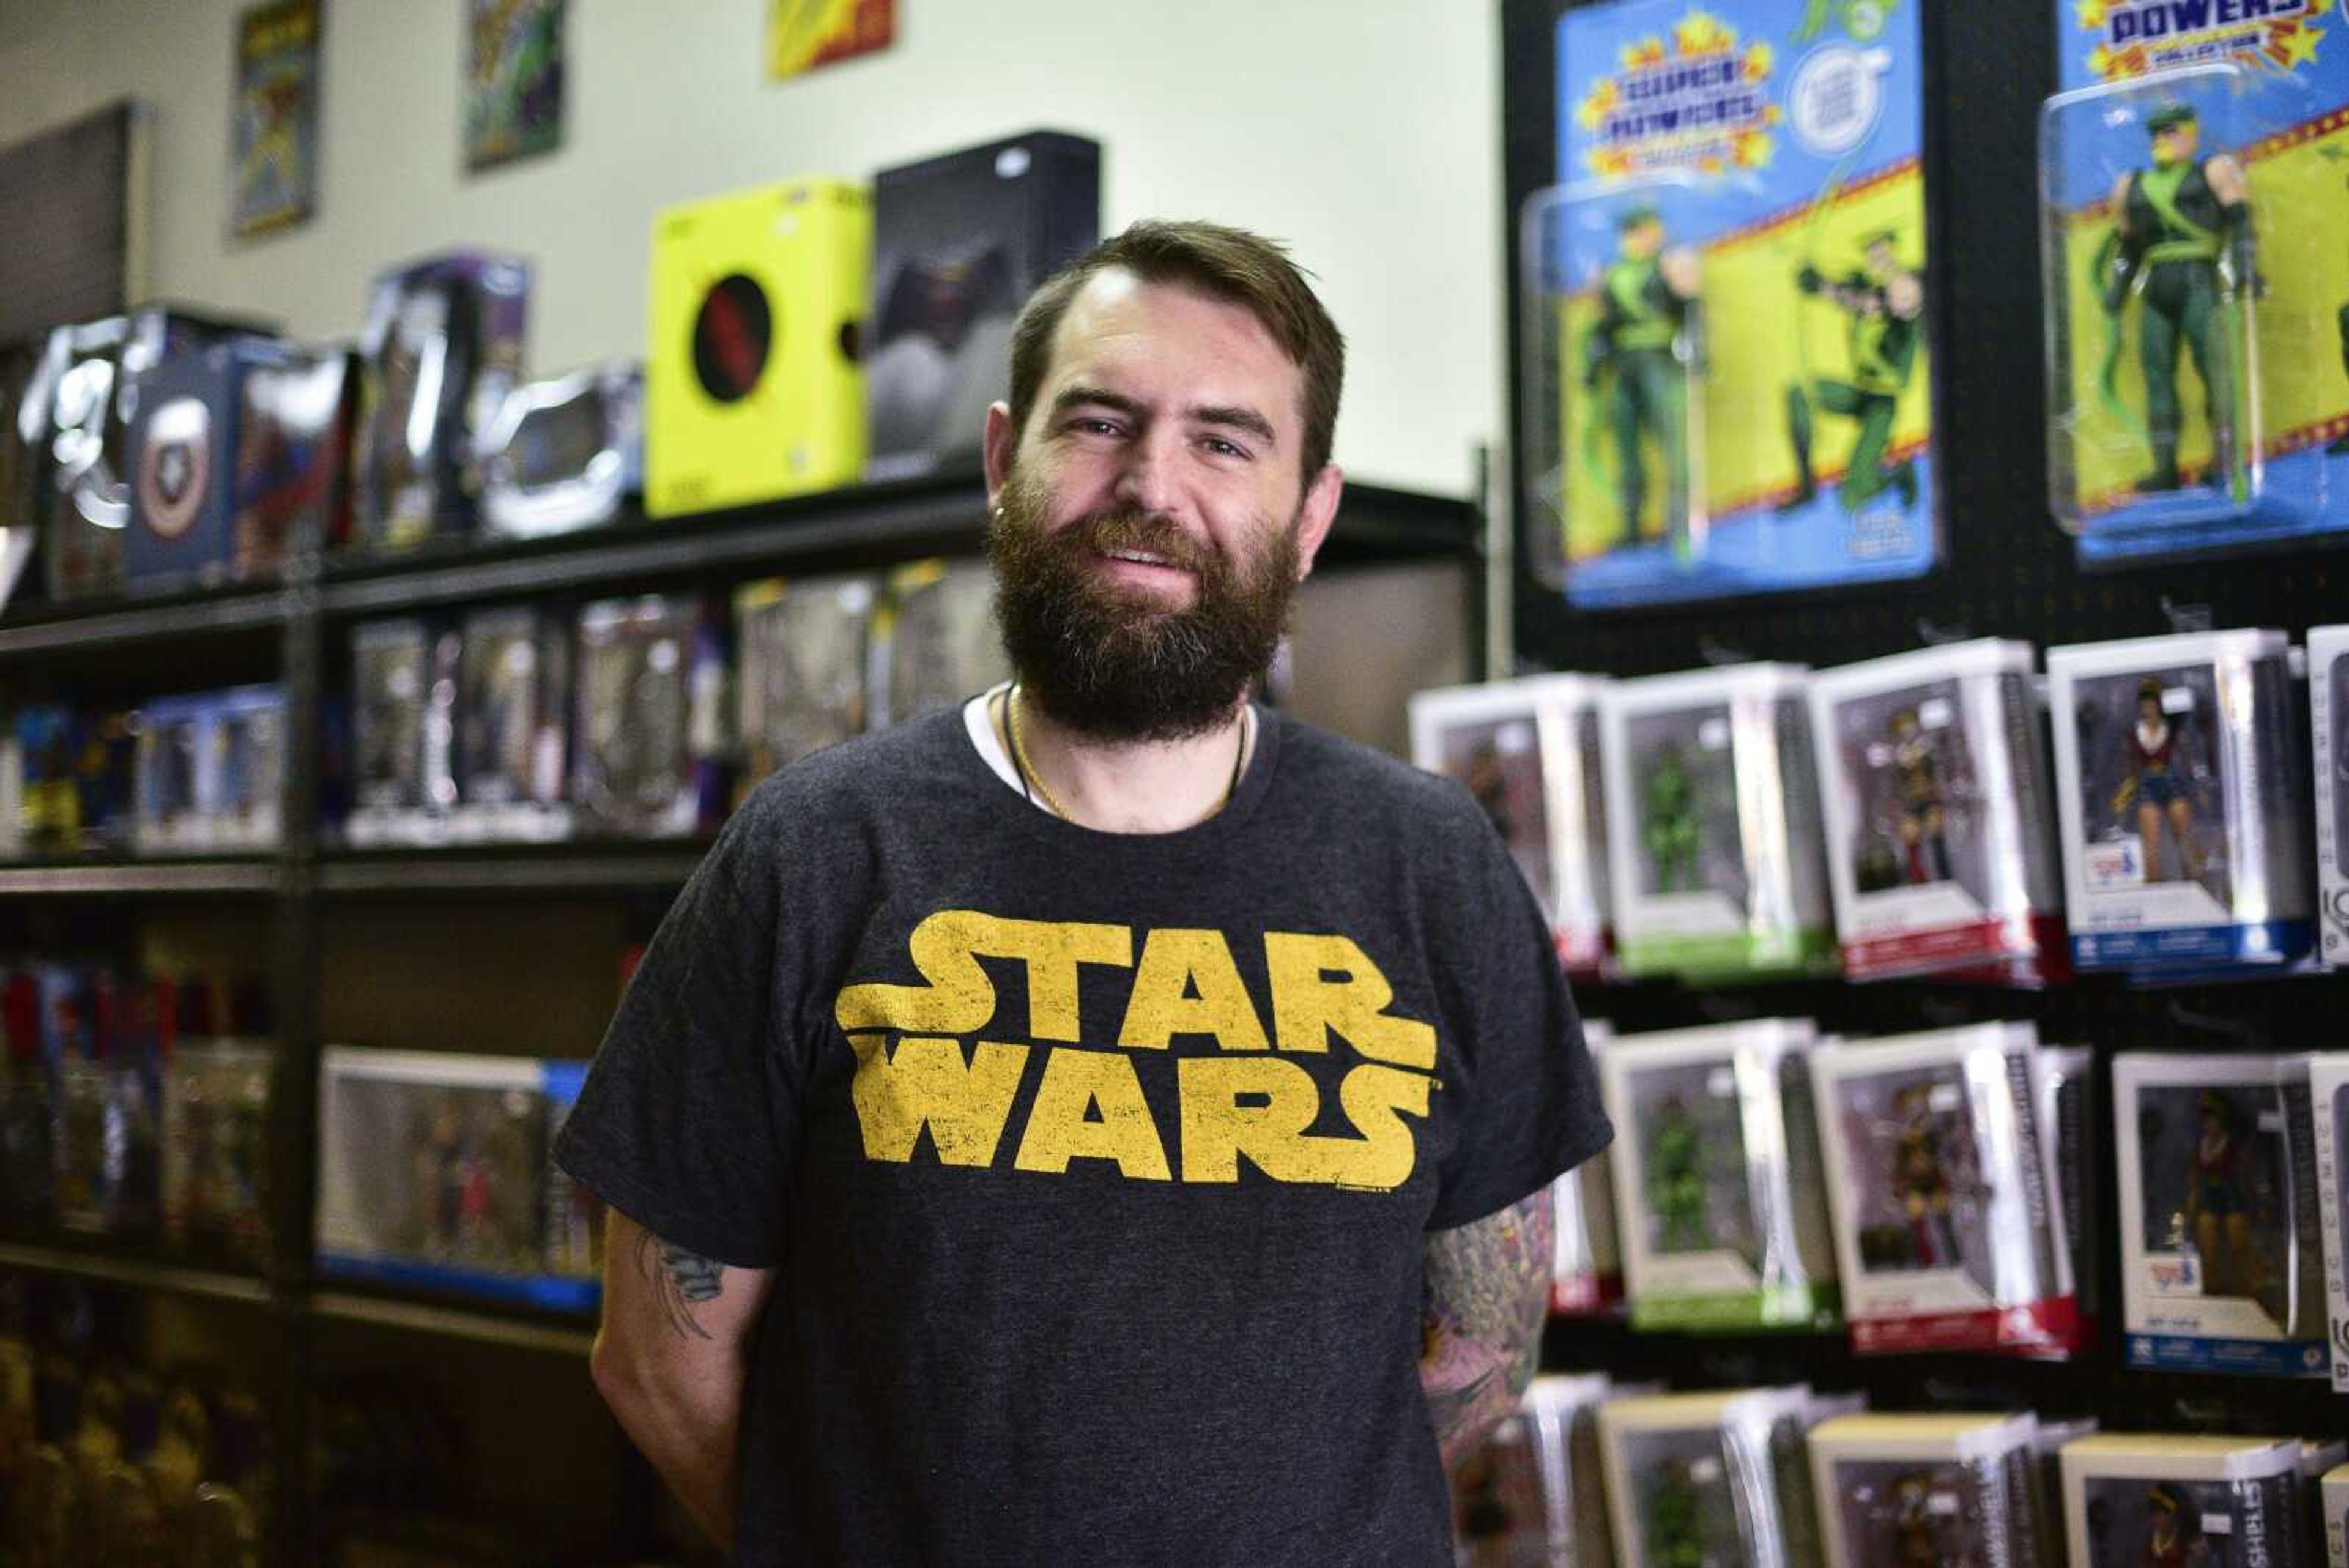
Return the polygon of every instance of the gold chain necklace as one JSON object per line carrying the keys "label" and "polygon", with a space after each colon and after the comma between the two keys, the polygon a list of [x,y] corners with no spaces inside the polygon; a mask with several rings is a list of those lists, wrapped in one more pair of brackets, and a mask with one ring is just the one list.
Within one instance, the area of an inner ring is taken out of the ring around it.
{"label": "gold chain necklace", "polygon": [[[1020,736],[1018,717],[1019,689],[1016,682],[1005,695],[1005,725],[1015,765],[1024,784],[1032,787],[1051,812],[1063,820],[1075,821],[1029,760]],[[1225,793],[1209,817],[1218,814],[1229,805],[1243,774],[1248,739],[1248,724],[1245,715],[1240,725],[1234,767]]]}

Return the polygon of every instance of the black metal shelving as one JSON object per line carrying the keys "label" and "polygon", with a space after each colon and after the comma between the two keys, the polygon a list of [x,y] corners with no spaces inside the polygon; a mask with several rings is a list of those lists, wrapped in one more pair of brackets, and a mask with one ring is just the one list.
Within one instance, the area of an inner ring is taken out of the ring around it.
{"label": "black metal shelving", "polygon": [[[982,479],[968,473],[854,488],[726,513],[657,523],[631,514],[609,527],[545,540],[429,546],[395,556],[329,557],[300,551],[279,582],[202,593],[36,607],[0,622],[0,670],[66,687],[82,672],[121,691],[155,692],[160,681],[197,686],[201,655],[222,650],[247,670],[270,661],[287,690],[287,734],[279,848],[273,856],[0,865],[0,908],[91,899],[136,911],[142,900],[260,900],[272,915],[276,1059],[270,1127],[274,1250],[266,1275],[241,1276],[91,1248],[0,1242],[0,1267],[67,1275],[129,1289],[254,1304],[271,1313],[278,1353],[274,1444],[281,1454],[309,1452],[316,1334],[337,1324],[358,1324],[540,1353],[585,1356],[593,1326],[493,1305],[426,1300],[326,1282],[313,1270],[322,961],[320,918],[327,907],[362,900],[605,897],[663,899],[692,876],[706,840],[349,849],[322,834],[317,809],[328,644],[353,618],[507,598],[575,597],[719,586],[771,573],[879,569],[931,556],[978,554],[987,510]],[[1485,549],[1482,504],[1374,485],[1351,485],[1320,562],[1324,569],[1439,560],[1477,566]],[[274,1513],[274,1561],[312,1562],[323,1518],[305,1489],[287,1487]],[[163,648],[178,659],[173,670],[154,657]]]}

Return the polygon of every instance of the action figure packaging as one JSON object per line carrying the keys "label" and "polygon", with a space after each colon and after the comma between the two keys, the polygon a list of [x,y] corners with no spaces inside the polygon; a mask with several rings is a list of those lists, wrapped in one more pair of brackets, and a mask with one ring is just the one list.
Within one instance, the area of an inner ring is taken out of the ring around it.
{"label": "action figure packaging", "polygon": [[1597,1373],[1536,1377],[1516,1410],[1450,1470],[1454,1531],[1468,1563],[1539,1568],[1611,1568],[1614,1562],[1599,1444],[1597,1412],[1603,1401],[1631,1392]]}
{"label": "action figure packaging", "polygon": [[866,452],[864,373],[857,360],[858,324],[866,308],[873,236],[872,198],[861,184],[818,179],[768,185],[667,209],[657,215],[652,238],[646,415],[646,507],[653,517],[751,504],[853,483],[863,472]]}
{"label": "action figure packaging", "polygon": [[2308,1057],[2248,1054],[2120,1054],[2113,1064],[2126,1360],[2136,1366],[2310,1377],[2327,1376],[2327,1334]]}
{"label": "action figure packaging", "polygon": [[462,251],[421,259],[387,272],[377,278],[361,341],[360,392],[352,457],[354,526],[364,543],[377,549],[405,549],[434,536],[468,535],[473,529],[481,485],[477,442],[521,378],[531,286],[528,264],[510,256]]}
{"label": "action figure packaging", "polygon": [[2065,956],[2052,803],[2029,644],[1981,639],[1915,651],[1814,674],[1808,687],[1826,827],[1830,878],[1845,972],[1854,980],[1987,969],[2028,984]]}
{"label": "action figure packaging", "polygon": [[279,839],[285,764],[286,719],[285,688],[274,683],[231,689],[211,698],[210,765],[198,775],[211,785],[204,801],[205,827],[202,847],[214,851],[265,851],[274,848]]}
{"label": "action figure packaging", "polygon": [[569,533],[611,522],[627,498],[642,493],[644,372],[636,361],[616,361],[566,376],[526,384],[510,392],[480,441],[482,484],[481,516],[485,534],[526,539]]}
{"label": "action figure packaging", "polygon": [[649,596],[594,603],[582,607],[577,621],[571,799],[581,831],[600,836],[645,838],[683,836],[716,830],[729,805],[725,711],[726,652],[718,619],[699,598],[689,596]]}
{"label": "action figure packaging", "polygon": [[364,621],[353,629],[352,780],[345,833],[355,848],[429,840],[423,825],[430,814],[445,814],[455,798],[436,799],[426,784],[426,737],[428,708],[434,680],[436,647],[449,629],[419,618]]}
{"label": "action figure packaging", "polygon": [[216,587],[236,576],[237,457],[245,384],[257,369],[281,361],[284,353],[274,343],[254,339],[231,342],[178,355],[140,373],[124,387],[130,474],[129,515],[122,549],[126,585],[133,593]]}
{"label": "action figure packaging", "polygon": [[2321,1483],[2321,1499],[2325,1533],[2323,1540],[2328,1551],[2331,1568],[2349,1568],[2349,1464],[2325,1474]]}
{"label": "action figure packaging", "polygon": [[105,971],[80,971],[46,965],[41,979],[47,1050],[54,1066],[57,1109],[54,1142],[57,1221],[67,1230],[114,1236],[143,1236],[154,1231],[160,1204],[161,1077],[169,1019],[156,983],[122,979]]}
{"label": "action figure packaging", "polygon": [[434,1289],[560,1310],[592,1310],[597,1288],[580,1267],[574,1237],[549,1231],[556,1194],[548,1158],[553,1127],[567,1111],[584,1076],[578,1064],[440,1053],[405,1053],[330,1045],[322,1059],[319,1109],[320,1158],[316,1241],[319,1271],[331,1277]]}
{"label": "action figure packaging", "polygon": [[1772,974],[1832,972],[1836,946],[1821,845],[1824,833],[1801,666],[1752,664],[1609,683],[1599,695],[1614,931],[1624,972],[1720,981]]}
{"label": "action figure packaging", "polygon": [[2349,968],[2349,625],[2311,628],[2305,640],[2312,712],[2312,750],[2314,764],[2315,838],[2323,961],[2330,967]]}
{"label": "action figure packaging", "polygon": [[2349,62],[2322,3],[2176,5],[2166,0],[2054,5],[2062,90],[2042,112],[2040,155],[2051,505],[2089,565],[2315,535],[2344,527],[2349,404],[2339,369],[2349,365],[2349,262],[2329,217],[2342,206]]}
{"label": "action figure packaging", "polygon": [[2044,1559],[2047,1568],[2064,1568],[2064,1484],[2060,1451],[2074,1440],[2099,1432],[2101,1424],[2095,1417],[2051,1418],[2042,1414],[2035,1419],[2033,1434],[2033,1460],[2034,1471],[2034,1500],[2037,1505]]}
{"label": "action figure packaging", "polygon": [[2206,1565],[2209,1568],[2283,1568],[2313,1561],[2300,1502],[2300,1448],[2295,1440],[2255,1438],[2108,1433],[2080,1438],[2062,1449],[2064,1523],[2070,1563],[2079,1568],[2139,1568],[2150,1564]]}
{"label": "action figure packaging", "polygon": [[773,578],[747,583],[736,590],[737,678],[737,736],[742,754],[741,787],[747,790],[792,761],[860,733],[865,727],[871,644],[878,594],[874,579],[862,575],[833,577]]}
{"label": "action figure packaging", "polygon": [[2034,1072],[2037,1035],[2029,1023],[1991,1023],[1884,1039],[1822,1044],[1812,1051],[1811,1077],[1824,1148],[1844,1303],[1854,1348],[1863,1355],[1978,1349],[2044,1354],[2069,1352],[2077,1340],[2077,1315],[2068,1244],[2051,1150],[2040,1129]]}
{"label": "action figure packaging", "polygon": [[1528,529],[1538,570],[1580,608],[1669,602],[1922,575],[1938,556],[1940,478],[1933,451],[1920,7],[1794,0],[1621,0],[1567,9],[1557,19],[1557,186],[1529,200],[1520,225]]}
{"label": "action figure packaging", "polygon": [[2303,836],[2309,772],[2301,753],[2302,730],[2282,633],[2235,629],[2051,649],[2047,655],[2068,916],[2074,961],[2078,969],[2118,969],[2154,978],[2244,969],[2277,970],[2299,961],[2314,948],[2313,889]]}
{"label": "action figure packaging", "polygon": [[2315,1171],[2326,1293],[2333,1386],[2339,1392],[2349,1395],[2349,1053],[2327,1053],[2311,1057],[2309,1072],[2313,1114]]}
{"label": "action figure packaging", "polygon": [[1940,1568],[1950,1563],[1977,1568],[2039,1568],[2045,1557],[2037,1497],[2032,1416],[1860,1414],[1838,1417],[1814,1428],[1809,1436],[1810,1463],[1819,1514],[1825,1525],[1826,1568]]}
{"label": "action figure packaging", "polygon": [[2300,1493],[2303,1506],[2306,1561],[2313,1565],[2328,1555],[2330,1532],[2323,1492],[2323,1479],[2349,1461],[2349,1439],[2332,1438],[2322,1439],[2304,1438],[2300,1440],[2301,1471]]}
{"label": "action figure packaging", "polygon": [[563,796],[567,769],[570,713],[570,628],[566,618],[534,606],[475,610],[463,620],[457,711],[460,732],[455,749],[462,769],[452,827],[456,837],[478,841],[549,841],[567,836],[572,822]]}
{"label": "action figure packaging", "polygon": [[54,1162],[52,1145],[56,1087],[51,1061],[43,1049],[41,983],[33,971],[16,969],[0,977],[0,1220],[20,1228],[47,1222],[53,1215]]}
{"label": "action figure packaging", "polygon": [[210,758],[211,709],[207,697],[189,696],[156,700],[143,706],[138,744],[136,847],[140,854],[168,854],[200,849],[205,836],[203,773]]}
{"label": "action figure packaging", "polygon": [[1101,147],[1090,139],[1040,130],[879,171],[873,186],[873,290],[866,327],[866,400],[871,436],[867,478],[895,479],[979,463],[987,408],[1009,388],[1012,326],[1020,306],[1052,273],[1090,249],[1099,238]]}
{"label": "action figure packaging", "polygon": [[[1614,1185],[1609,1154],[1603,1150],[1553,1181],[1553,1259],[1550,1311],[1567,1316],[1611,1315],[1621,1308],[1622,1268]],[[1610,1026],[1599,1020],[1583,1021],[1585,1044],[1595,1054],[1602,1052],[1612,1036]]]}
{"label": "action figure packaging", "polygon": [[1811,1412],[1810,1390],[1799,1386],[1608,1399],[1599,1407],[1598,1422],[1617,1563],[1642,1568],[1671,1568],[1684,1563],[1738,1564],[1743,1568],[1790,1568],[1817,1561],[1816,1513],[1803,1460]]}
{"label": "action figure packaging", "polygon": [[1604,792],[1600,783],[1599,695],[1609,683],[1603,677],[1563,674],[1422,691],[1408,699],[1413,759],[1420,767],[1447,775],[1467,788],[1490,818],[1551,923],[1561,961],[1572,975],[1597,979],[1608,961],[1609,894]]}
{"label": "action figure packaging", "polygon": [[2095,1343],[2106,1312],[2099,1252],[2106,1220],[2100,1176],[2106,1167],[2105,1143],[2111,1123],[2097,1091],[2095,1052],[2091,1047],[2042,1044],[2033,1057],[2033,1077],[2038,1129],[2049,1150],[2055,1179],[2054,1195],[2068,1249],[2078,1317],[2075,1350],[2084,1351]]}
{"label": "action figure packaging", "polygon": [[180,1251],[243,1266],[264,1264],[268,1251],[266,1193],[270,1090],[274,1054],[266,1042],[209,1039],[178,1043],[165,1068],[162,1108],[161,1215],[165,1241]]}
{"label": "action figure packaging", "polygon": [[231,561],[232,575],[243,580],[278,570],[296,548],[336,549],[348,544],[351,513],[349,462],[359,379],[356,348],[346,344],[309,347],[287,345],[275,359],[252,367],[243,378],[237,428],[235,498]]}
{"label": "action figure packaging", "polygon": [[1807,1059],[1815,1031],[1806,1021],[1767,1020],[1613,1038],[1597,1058],[1606,1108],[1617,1129],[1613,1172],[1626,1294],[1634,1328],[1739,1332],[1776,1328],[1822,1330],[1834,1325],[1837,1306],[1834,1244],[1827,1216]]}
{"label": "action figure packaging", "polygon": [[874,621],[867,725],[874,730],[954,706],[1009,679],[1012,673],[995,618],[993,575],[983,561],[928,559],[902,565],[889,573]]}

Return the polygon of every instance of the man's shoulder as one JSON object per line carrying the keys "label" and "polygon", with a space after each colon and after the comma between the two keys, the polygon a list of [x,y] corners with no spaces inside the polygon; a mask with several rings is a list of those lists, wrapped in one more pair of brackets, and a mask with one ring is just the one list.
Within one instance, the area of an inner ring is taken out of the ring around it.
{"label": "man's shoulder", "polygon": [[960,772],[955,748],[968,745],[959,705],[846,740],[789,763],[761,782],[745,799],[740,811],[777,826],[897,807],[916,792],[932,791]]}
{"label": "man's shoulder", "polygon": [[1280,769],[1292,785],[1301,786],[1314,799],[1357,820],[1378,822],[1381,826],[1433,827],[1454,832],[1481,830],[1487,820],[1467,790],[1452,778],[1408,764],[1383,752],[1284,714],[1275,718],[1282,726]]}

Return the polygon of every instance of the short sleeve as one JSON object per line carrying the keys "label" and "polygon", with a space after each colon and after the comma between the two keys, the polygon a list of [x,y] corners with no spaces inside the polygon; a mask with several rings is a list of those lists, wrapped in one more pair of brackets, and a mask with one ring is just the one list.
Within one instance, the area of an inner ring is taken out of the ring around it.
{"label": "short sleeve", "polygon": [[756,828],[757,812],[738,812],[659,926],[625,993],[556,1143],[555,1161],[614,1208],[664,1240],[735,1267],[769,1268],[780,1257],[783,1174],[791,1168],[797,1116],[773,1032],[778,893],[774,856]]}
{"label": "short sleeve", "polygon": [[1455,913],[1457,927],[1474,945],[1463,965],[1478,978],[1464,1009],[1465,1024],[1454,1024],[1458,1046],[1454,1088],[1465,1089],[1458,1135],[1441,1170],[1441,1185],[1426,1230],[1448,1230],[1485,1218],[1531,1195],[1607,1147],[1614,1132],[1602,1106],[1594,1067],[1548,923],[1495,832],[1480,815],[1471,872],[1463,881],[1476,903]]}

